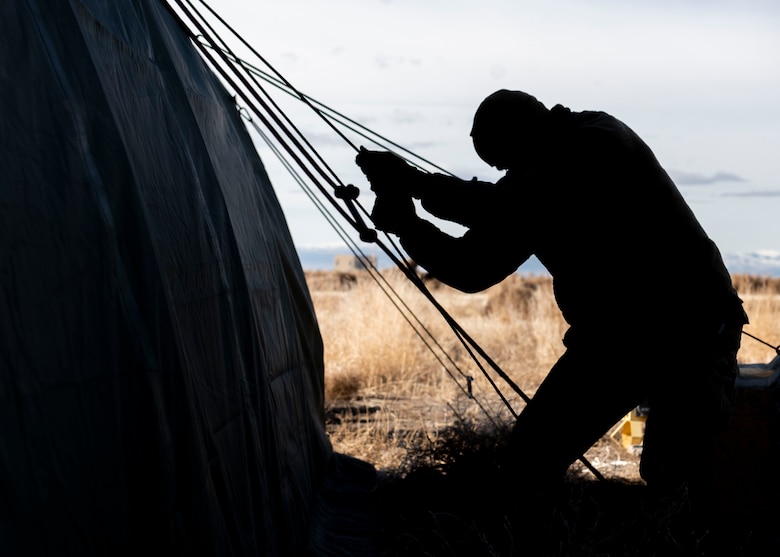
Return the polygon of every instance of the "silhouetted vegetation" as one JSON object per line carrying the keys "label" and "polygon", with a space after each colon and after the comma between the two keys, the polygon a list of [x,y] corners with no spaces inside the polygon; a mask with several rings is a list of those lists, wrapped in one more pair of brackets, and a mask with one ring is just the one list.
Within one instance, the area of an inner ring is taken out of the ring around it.
{"label": "silhouetted vegetation", "polygon": [[[657,496],[649,492],[637,474],[638,457],[605,437],[587,458],[598,461],[605,480],[600,481],[583,466],[572,466],[564,484],[551,496],[519,491],[500,464],[502,449],[513,421],[511,414],[435,310],[401,275],[393,271],[385,274],[415,314],[459,366],[473,377],[474,400],[463,393],[463,376],[448,373],[365,271],[346,281],[330,272],[306,273],[325,343],[328,431],[336,451],[368,462],[380,471],[375,500],[383,516],[383,547],[393,556],[643,556],[707,555],[758,556],[779,554],[780,540],[775,532],[776,515],[735,517],[732,524],[713,532],[695,532],[688,521],[685,493]],[[551,280],[547,277],[522,277],[515,276],[481,294],[464,295],[430,279],[426,284],[442,304],[529,396],[563,350],[560,340],[566,327],[553,300]],[[767,363],[775,354],[773,346],[780,342],[780,279],[739,275],[733,278],[752,322],[745,329],[770,345],[744,337],[739,357],[742,363]],[[524,404],[499,378],[496,383],[517,412]],[[561,433],[563,443],[566,420],[577,416],[562,416]],[[604,468],[613,460],[621,467]],[[607,341],[604,358],[610,356]]]}

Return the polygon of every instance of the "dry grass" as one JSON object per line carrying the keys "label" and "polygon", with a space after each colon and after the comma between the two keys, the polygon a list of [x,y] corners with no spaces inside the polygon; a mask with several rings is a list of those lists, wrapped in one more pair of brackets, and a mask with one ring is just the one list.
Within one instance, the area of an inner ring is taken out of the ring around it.
{"label": "dry grass", "polygon": [[[391,302],[366,271],[344,275],[319,271],[306,273],[325,346],[325,377],[328,433],[336,453],[352,456],[379,469],[381,482],[369,491],[382,511],[383,555],[425,556],[568,555],[618,555],[622,556],[693,555],[764,556],[767,544],[780,549],[773,518],[758,528],[751,524],[715,532],[703,537],[689,529],[684,498],[653,499],[638,479],[638,459],[606,436],[584,456],[610,481],[597,483],[582,464],[573,465],[555,500],[537,500],[528,494],[509,491],[497,467],[498,452],[513,422],[514,417],[433,305],[397,271],[384,272],[390,292],[398,293],[406,305]],[[555,303],[550,278],[513,276],[482,294],[464,295],[432,280],[425,283],[438,301],[526,395],[531,395],[564,349],[560,340],[566,328]],[[763,363],[773,359],[780,336],[780,279],[746,276],[733,277],[752,323],[745,330],[772,346],[744,336],[739,358],[741,363]],[[513,409],[519,413],[524,402],[487,366],[489,373]],[[474,399],[466,395],[470,375]]]}
{"label": "dry grass", "polygon": [[[320,271],[306,273],[325,345],[325,370],[326,400],[330,409],[329,434],[336,450],[370,462],[382,469],[400,467],[410,443],[435,437],[438,430],[459,420],[480,419],[508,420],[511,413],[440,313],[400,272],[385,271],[386,282],[377,284],[366,271],[347,275]],[[559,342],[564,326],[552,301],[551,285],[548,279],[522,279],[518,278],[478,295],[465,295],[434,281],[427,281],[428,288],[445,309],[526,394],[532,394],[546,370],[557,358],[561,348]],[[522,408],[522,400],[503,383],[500,388],[514,409]],[[474,398],[467,396],[470,388]]]}
{"label": "dry grass", "polygon": [[[329,412],[328,431],[336,451],[370,462],[382,470],[401,467],[410,445],[431,440],[442,427],[460,421],[511,423],[512,413],[437,310],[399,271],[383,271],[386,283],[378,283],[365,271],[346,274],[329,271],[306,272],[325,346],[325,394]],[[432,295],[525,394],[531,396],[551,366],[563,351],[561,340],[566,327],[553,298],[551,278],[514,276],[480,294],[465,295],[431,279],[425,282]],[[780,341],[780,279],[740,275],[733,277],[751,321],[744,330],[773,346],[744,336],[739,358],[742,363],[767,363],[775,354],[774,346]],[[480,358],[486,371],[516,413],[523,409],[523,400]],[[596,454],[605,467],[612,461],[625,461],[624,472],[629,478],[636,475],[635,461],[607,443],[603,447],[612,455]],[[469,376],[474,399],[468,397]]]}
{"label": "dry grass", "polygon": [[735,286],[744,301],[744,305],[751,323],[744,327],[744,331],[771,345],[767,345],[743,335],[742,347],[738,355],[741,363],[760,363],[767,362],[775,356],[776,350],[780,345],[780,278],[764,277],[746,275],[735,275],[733,278]]}

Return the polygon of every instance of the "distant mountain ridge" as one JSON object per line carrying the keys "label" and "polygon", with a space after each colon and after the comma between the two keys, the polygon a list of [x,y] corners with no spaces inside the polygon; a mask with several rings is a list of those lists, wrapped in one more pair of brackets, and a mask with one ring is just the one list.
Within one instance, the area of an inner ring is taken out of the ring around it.
{"label": "distant mountain ridge", "polygon": [[[763,250],[754,252],[724,254],[723,258],[727,267],[732,274],[744,274],[776,277],[780,277],[780,250]],[[296,247],[302,266],[304,270],[332,270],[334,266],[334,259],[336,255],[350,254],[349,249],[343,246],[318,246]],[[373,255],[377,257],[377,266],[381,269],[390,267],[394,265],[391,259],[383,252],[374,246],[361,248],[364,255]],[[526,275],[549,275],[547,271],[537,259],[533,258],[518,269],[520,273]]]}
{"label": "distant mountain ridge", "polygon": [[780,277],[780,250],[763,250],[754,252],[724,254],[723,258],[727,267],[732,274],[744,274],[776,277]]}

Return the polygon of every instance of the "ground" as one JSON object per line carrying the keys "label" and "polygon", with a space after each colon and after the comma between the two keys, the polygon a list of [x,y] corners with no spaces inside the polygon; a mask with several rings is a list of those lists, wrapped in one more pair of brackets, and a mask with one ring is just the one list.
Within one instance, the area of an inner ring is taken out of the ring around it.
{"label": "ground", "polygon": [[[409,447],[409,456],[400,470],[383,470],[366,481],[364,494],[371,510],[358,514],[371,532],[373,550],[348,554],[414,557],[578,556],[661,557],[687,556],[770,557],[780,556],[780,536],[776,527],[779,517],[776,508],[764,517],[731,516],[708,529],[697,528],[692,521],[685,489],[662,494],[650,492],[638,476],[639,457],[606,435],[583,456],[601,475],[597,479],[582,462],[573,464],[564,482],[552,489],[537,493],[532,483],[515,486],[501,468],[499,455],[507,430],[497,430],[472,423],[456,423],[443,427],[433,439],[429,434],[425,443]],[[351,410],[348,405],[330,409],[329,420],[336,421],[387,420],[399,409],[389,402],[365,401]],[[367,463],[361,462],[363,474]]]}
{"label": "ground", "polygon": [[[385,429],[398,436],[411,431],[425,432],[418,442],[423,443],[430,442],[433,433],[442,431],[455,424],[457,416],[445,403],[424,399],[364,397],[357,400],[332,403],[327,408],[327,425],[330,432],[346,423],[356,427],[369,427],[380,422]],[[641,445],[624,447],[620,433],[612,431],[597,442],[583,457],[600,474],[606,478],[621,481],[641,482],[639,468]],[[578,461],[572,465],[572,472],[588,475],[588,467],[584,462]],[[565,426],[562,425],[561,442],[565,442]]]}

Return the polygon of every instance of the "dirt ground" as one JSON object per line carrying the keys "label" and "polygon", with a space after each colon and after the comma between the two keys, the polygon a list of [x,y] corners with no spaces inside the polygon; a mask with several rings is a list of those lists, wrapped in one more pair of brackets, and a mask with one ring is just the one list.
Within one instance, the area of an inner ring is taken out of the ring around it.
{"label": "dirt ground", "polygon": [[[623,447],[621,436],[604,436],[583,456],[605,481],[599,480],[582,461],[573,464],[561,489],[540,499],[526,484],[519,492],[497,468],[497,447],[482,430],[456,425],[445,407],[432,405],[431,400],[367,399],[329,407],[326,426],[331,430],[345,427],[364,428],[376,423],[394,436],[415,429],[419,443],[407,445],[410,455],[416,453],[415,463],[399,475],[384,469],[375,485],[368,477],[365,493],[373,502],[370,511],[359,515],[382,525],[374,534],[383,546],[380,556],[461,557],[619,555],[623,557],[713,557],[766,557],[780,555],[780,535],[777,530],[777,485],[773,480],[776,460],[770,453],[758,452],[760,440],[777,439],[774,431],[756,431],[756,401],[751,401],[749,414],[738,414],[730,445],[735,449],[728,459],[738,468],[723,489],[724,501],[732,501],[723,519],[715,529],[693,528],[687,495],[680,491],[656,498],[639,477],[640,449]],[[424,427],[420,425],[420,415],[431,416]]]}
{"label": "dirt ground", "polygon": [[[414,430],[423,432],[428,439],[436,433],[454,425],[457,418],[452,409],[441,403],[435,403],[425,399],[392,399],[366,398],[361,400],[329,405],[327,412],[327,420],[326,424],[330,431],[347,423],[359,428],[381,423],[383,428],[398,435]],[[594,469],[606,479],[635,482],[642,482],[639,473],[639,464],[641,452],[641,445],[624,446],[617,424],[611,435],[606,435],[587,451],[581,460],[574,463],[570,469],[574,472],[581,472],[584,476],[592,475],[588,468]],[[566,430],[562,424],[562,443]],[[421,425],[421,416],[425,416],[424,425]]]}

